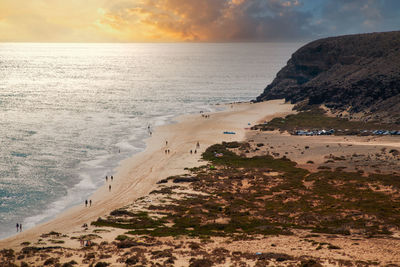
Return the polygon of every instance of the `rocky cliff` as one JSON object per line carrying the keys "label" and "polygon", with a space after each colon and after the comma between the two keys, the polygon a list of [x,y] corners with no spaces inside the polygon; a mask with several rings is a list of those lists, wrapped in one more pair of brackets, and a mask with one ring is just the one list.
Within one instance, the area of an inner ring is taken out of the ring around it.
{"label": "rocky cliff", "polygon": [[294,53],[284,68],[280,70],[272,83],[266,87],[263,93],[258,97],[257,101],[283,98],[293,103],[305,102],[310,105],[315,104],[324,104],[339,115],[347,114],[351,117],[357,117],[363,120],[376,120],[384,122],[395,122],[400,123],[400,31],[392,32],[364,34],[333,37],[314,41],[304,46]]}

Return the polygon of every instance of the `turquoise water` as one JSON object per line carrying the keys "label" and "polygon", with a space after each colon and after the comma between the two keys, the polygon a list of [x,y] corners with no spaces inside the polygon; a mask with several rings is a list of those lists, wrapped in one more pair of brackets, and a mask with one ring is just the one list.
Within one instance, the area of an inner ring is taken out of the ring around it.
{"label": "turquoise water", "polygon": [[302,44],[266,43],[226,44],[7,44],[0,44],[0,237],[12,236],[16,222],[21,222],[25,229],[50,219],[67,208],[82,202],[104,182],[105,175],[110,175],[121,160],[141,151],[145,148],[143,140],[148,137],[147,126],[153,127],[170,122],[173,117],[180,114],[216,109],[215,104],[237,101],[247,101],[255,98],[274,77],[290,56]]}

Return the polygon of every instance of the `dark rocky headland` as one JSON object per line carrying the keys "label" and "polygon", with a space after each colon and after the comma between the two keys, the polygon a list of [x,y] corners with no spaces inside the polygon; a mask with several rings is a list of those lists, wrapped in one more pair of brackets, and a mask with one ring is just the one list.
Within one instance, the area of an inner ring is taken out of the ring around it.
{"label": "dark rocky headland", "polygon": [[279,71],[276,78],[272,82],[256,100],[260,101],[283,98],[293,103],[303,103],[309,105],[324,104],[339,116],[346,116],[351,119],[360,119],[364,121],[375,121],[400,124],[400,31],[390,32],[362,34],[334,37],[317,40],[302,47],[292,55],[286,66]]}

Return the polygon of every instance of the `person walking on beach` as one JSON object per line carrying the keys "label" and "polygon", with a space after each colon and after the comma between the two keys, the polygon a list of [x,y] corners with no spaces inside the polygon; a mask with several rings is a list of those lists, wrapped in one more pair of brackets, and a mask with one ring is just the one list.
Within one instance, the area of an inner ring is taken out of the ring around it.
{"label": "person walking on beach", "polygon": [[166,146],[168,146],[168,141],[166,141]]}
{"label": "person walking on beach", "polygon": [[86,208],[88,204],[88,200],[85,200],[85,206]]}
{"label": "person walking on beach", "polygon": [[200,146],[199,142],[197,142],[196,147],[197,148],[201,147]]}
{"label": "person walking on beach", "polygon": [[19,230],[19,223],[16,223],[17,233]]}
{"label": "person walking on beach", "polygon": [[108,180],[108,176],[105,177],[107,183]]}
{"label": "person walking on beach", "polygon": [[192,152],[194,151],[190,150],[190,154],[194,153]]}
{"label": "person walking on beach", "polygon": [[89,202],[90,208],[92,204],[92,200],[90,200]]}
{"label": "person walking on beach", "polygon": [[111,190],[111,185],[109,185],[109,193]]}
{"label": "person walking on beach", "polygon": [[111,176],[111,183],[113,180],[113,176]]}
{"label": "person walking on beach", "polygon": [[22,223],[19,224],[20,232],[22,232]]}

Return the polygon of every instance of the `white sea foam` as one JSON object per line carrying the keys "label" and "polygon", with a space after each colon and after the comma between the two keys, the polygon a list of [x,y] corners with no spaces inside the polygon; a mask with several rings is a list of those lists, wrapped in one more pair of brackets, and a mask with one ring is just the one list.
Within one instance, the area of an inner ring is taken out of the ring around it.
{"label": "white sea foam", "polygon": [[0,44],[0,56],[1,62],[0,77],[3,77],[0,92],[1,139],[0,162],[0,237],[10,236],[16,222],[22,222],[25,229],[52,218],[69,207],[83,203],[104,181],[105,175],[111,175],[120,161],[145,149],[144,139],[149,137],[147,126],[151,124],[151,130],[160,125],[173,122],[174,116],[193,112],[217,110],[221,108],[212,104],[251,100],[256,97],[286,61],[289,56],[301,44],[77,44]]}

